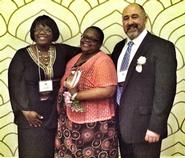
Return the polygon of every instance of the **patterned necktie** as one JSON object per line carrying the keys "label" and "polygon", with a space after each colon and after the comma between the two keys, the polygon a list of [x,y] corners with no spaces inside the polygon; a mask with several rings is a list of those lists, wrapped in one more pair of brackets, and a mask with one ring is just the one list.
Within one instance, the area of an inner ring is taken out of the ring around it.
{"label": "patterned necktie", "polygon": [[[128,47],[127,48],[121,64],[120,71],[124,71],[128,69],[129,61],[130,57],[131,49],[134,43],[131,41],[129,42],[128,43]],[[123,90],[123,87],[118,85],[117,87],[117,91],[116,100],[118,105],[120,105],[120,101]]]}
{"label": "patterned necktie", "polygon": [[127,70],[129,63],[130,56],[131,50],[132,47],[134,43],[131,41],[128,42],[128,47],[127,48],[123,59],[121,64],[120,71],[124,71]]}

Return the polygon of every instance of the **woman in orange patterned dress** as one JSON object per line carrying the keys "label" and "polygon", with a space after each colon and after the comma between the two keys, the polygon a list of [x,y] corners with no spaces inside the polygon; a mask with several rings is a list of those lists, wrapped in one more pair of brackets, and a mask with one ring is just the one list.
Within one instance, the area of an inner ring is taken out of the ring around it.
{"label": "woman in orange patterned dress", "polygon": [[[58,121],[58,126],[56,138],[55,158],[60,158],[64,157],[69,158],[117,158],[118,156],[118,147],[117,132],[115,124],[115,114],[114,95],[117,83],[117,77],[114,65],[110,57],[100,50],[104,38],[104,34],[100,28],[93,26],[91,26],[84,31],[80,41],[80,45],[82,52],[71,59],[67,65],[65,74],[61,81],[61,86],[57,101],[59,114]],[[68,79],[72,71],[75,72],[79,71],[81,74],[80,78],[76,86],[71,86],[70,80]]]}

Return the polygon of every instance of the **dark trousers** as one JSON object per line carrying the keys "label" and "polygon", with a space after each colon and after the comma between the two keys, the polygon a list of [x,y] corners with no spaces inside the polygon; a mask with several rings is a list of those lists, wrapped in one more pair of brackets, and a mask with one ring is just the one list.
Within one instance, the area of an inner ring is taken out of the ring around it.
{"label": "dark trousers", "polygon": [[49,130],[45,128],[40,127],[38,128],[18,128],[18,142],[19,158],[53,158],[54,156],[54,142],[55,138],[56,130],[52,129],[53,130]]}
{"label": "dark trousers", "polygon": [[160,141],[156,143],[149,143],[145,142],[141,143],[129,144],[122,141],[120,141],[120,148],[121,158],[160,158],[161,142],[162,141]]}

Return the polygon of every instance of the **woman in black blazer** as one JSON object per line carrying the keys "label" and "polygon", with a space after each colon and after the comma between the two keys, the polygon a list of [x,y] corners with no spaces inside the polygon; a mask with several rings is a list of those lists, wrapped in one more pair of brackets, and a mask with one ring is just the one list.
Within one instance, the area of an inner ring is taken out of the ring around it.
{"label": "woman in black blazer", "polygon": [[57,117],[56,102],[57,93],[60,86],[60,80],[64,73],[67,61],[75,55],[81,50],[78,48],[63,44],[56,44],[52,43],[58,39],[59,35],[59,31],[57,26],[54,20],[47,16],[43,15],[36,18],[32,24],[30,31],[31,39],[36,43],[23,48],[19,49],[14,56],[10,64],[8,74],[8,85],[10,97],[10,100],[15,118],[15,122],[18,127],[18,140],[19,158],[54,158],[54,140],[56,132]]}

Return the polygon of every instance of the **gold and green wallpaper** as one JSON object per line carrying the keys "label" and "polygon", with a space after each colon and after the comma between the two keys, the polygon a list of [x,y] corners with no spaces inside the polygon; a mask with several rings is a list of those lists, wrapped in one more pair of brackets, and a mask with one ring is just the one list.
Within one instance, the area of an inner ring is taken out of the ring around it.
{"label": "gold and green wallpaper", "polygon": [[81,34],[85,28],[91,25],[99,26],[105,32],[105,38],[102,49],[109,54],[111,53],[115,44],[125,37],[122,27],[122,16],[121,14],[124,7],[130,3],[136,2],[142,5],[145,9],[149,16],[149,20],[147,24],[147,29],[156,35],[169,40],[175,44],[176,48],[178,64],[177,75],[177,91],[173,107],[168,120],[168,126],[169,136],[163,142],[161,153],[161,156],[185,157],[185,0],[0,0],[0,157],[18,157],[17,142],[17,128],[13,121],[13,116],[10,104],[7,86],[7,75],[9,64],[17,49],[33,43],[30,38],[29,31],[32,22],[37,16],[45,14],[51,16],[57,23],[60,29],[60,37],[58,41],[72,45],[79,45],[79,41]]}

